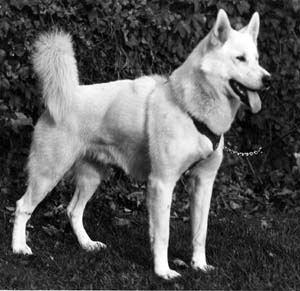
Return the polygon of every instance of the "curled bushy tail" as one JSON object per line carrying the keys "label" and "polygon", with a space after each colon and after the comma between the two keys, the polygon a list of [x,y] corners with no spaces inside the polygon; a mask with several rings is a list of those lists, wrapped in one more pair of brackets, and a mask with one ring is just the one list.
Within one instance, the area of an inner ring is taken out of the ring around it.
{"label": "curled bushy tail", "polygon": [[46,33],[39,36],[34,45],[35,49],[33,56],[33,66],[42,83],[42,89],[44,102],[55,122],[60,122],[65,117],[77,89],[79,85],[77,67],[73,49],[71,35],[56,30],[55,32]]}

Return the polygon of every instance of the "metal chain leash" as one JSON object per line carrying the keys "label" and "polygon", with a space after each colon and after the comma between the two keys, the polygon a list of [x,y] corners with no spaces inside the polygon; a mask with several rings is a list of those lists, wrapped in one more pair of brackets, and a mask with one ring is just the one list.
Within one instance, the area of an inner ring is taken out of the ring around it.
{"label": "metal chain leash", "polygon": [[224,151],[234,155],[243,157],[256,156],[260,154],[263,154],[266,150],[267,149],[273,146],[286,137],[292,133],[300,128],[300,125],[296,124],[296,125],[289,129],[285,134],[273,141],[272,141],[268,144],[263,146],[263,147],[261,146],[256,150],[248,152],[240,152],[236,150],[232,149],[227,146],[224,145]]}
{"label": "metal chain leash", "polygon": [[263,147],[260,147],[256,150],[249,152],[240,152],[232,149],[226,146],[224,146],[224,150],[229,153],[235,155],[243,157],[255,156],[263,153]]}

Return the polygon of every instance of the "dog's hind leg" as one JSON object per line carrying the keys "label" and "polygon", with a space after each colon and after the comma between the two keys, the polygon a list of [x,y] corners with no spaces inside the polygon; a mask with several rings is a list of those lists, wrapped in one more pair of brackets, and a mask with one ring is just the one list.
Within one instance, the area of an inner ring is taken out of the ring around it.
{"label": "dog's hind leg", "polygon": [[206,160],[200,161],[198,165],[192,171],[190,180],[191,204],[192,239],[193,251],[191,264],[194,269],[206,272],[214,269],[214,267],[207,264],[205,251],[207,230],[208,218],[213,185],[217,172],[222,160],[222,152],[223,146],[220,147],[217,152],[216,152]]}
{"label": "dog's hind leg", "polygon": [[14,222],[12,242],[12,248],[14,253],[27,254],[32,254],[30,247],[26,243],[26,225],[32,214],[37,205],[41,202],[48,192],[50,192],[56,183],[56,179],[52,179],[51,177],[44,176],[36,176],[31,178],[28,185],[27,190],[20,200],[17,201],[16,206],[15,217]]}
{"label": "dog's hind leg", "polygon": [[27,189],[24,195],[17,201],[15,215],[12,240],[12,248],[14,253],[29,254],[33,254],[30,248],[26,243],[26,225],[36,207],[54,187],[72,165],[77,157],[79,148],[78,144],[72,143],[72,139],[67,137],[66,135],[53,128],[49,128],[40,122],[37,127],[32,145],[28,164],[29,176]]}
{"label": "dog's hind leg", "polygon": [[83,215],[85,207],[87,203],[94,193],[101,181],[101,180],[105,174],[105,170],[96,168],[92,165],[86,162],[82,162],[76,166],[76,189],[73,197],[67,209],[67,211],[72,227],[80,245],[84,249],[88,251],[92,251],[101,249],[107,246],[101,242],[91,240],[84,227],[83,222]]}

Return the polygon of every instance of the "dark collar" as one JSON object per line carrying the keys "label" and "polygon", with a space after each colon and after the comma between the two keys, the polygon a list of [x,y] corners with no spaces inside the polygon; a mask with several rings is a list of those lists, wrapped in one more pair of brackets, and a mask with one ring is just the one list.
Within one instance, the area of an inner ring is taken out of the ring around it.
{"label": "dark collar", "polygon": [[[193,115],[188,112],[187,113],[192,120],[195,126],[200,133],[206,136],[211,141],[213,148],[214,152],[216,150],[219,144],[221,137],[221,135],[218,135],[211,131],[205,123],[196,119]],[[164,84],[169,84],[171,91],[173,91],[172,85],[170,81],[170,77],[168,75]]]}
{"label": "dark collar", "polygon": [[192,120],[195,126],[199,132],[207,137],[211,142],[213,146],[213,150],[216,150],[218,146],[220,141],[221,135],[218,135],[211,131],[208,127],[204,122],[200,121],[193,116],[189,113],[188,114],[189,116]]}

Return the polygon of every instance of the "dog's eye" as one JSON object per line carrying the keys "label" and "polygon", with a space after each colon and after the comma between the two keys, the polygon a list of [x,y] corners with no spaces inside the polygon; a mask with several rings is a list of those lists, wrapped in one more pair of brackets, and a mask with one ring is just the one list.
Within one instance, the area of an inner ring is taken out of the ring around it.
{"label": "dog's eye", "polygon": [[240,55],[242,56],[238,56],[235,58],[242,62],[246,62],[246,59],[244,55]]}

